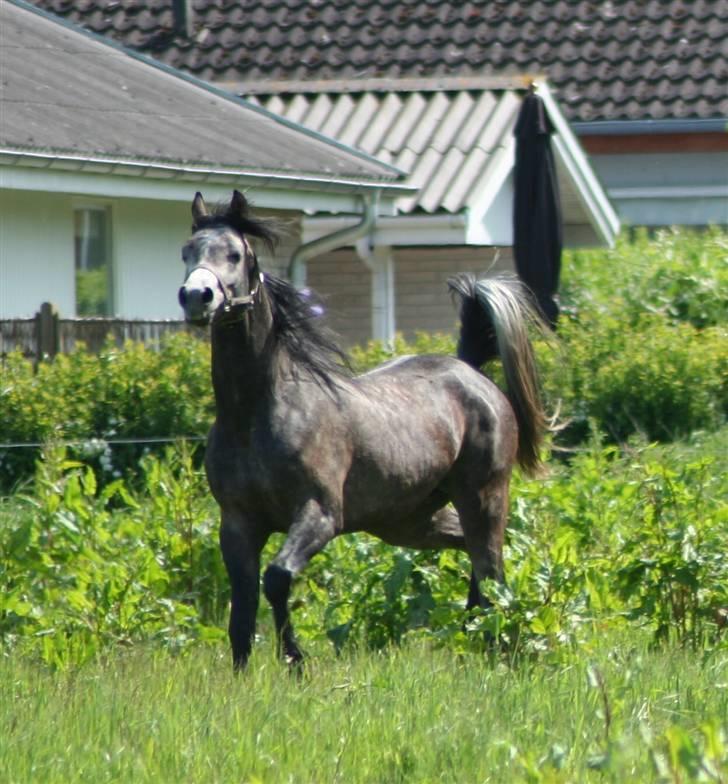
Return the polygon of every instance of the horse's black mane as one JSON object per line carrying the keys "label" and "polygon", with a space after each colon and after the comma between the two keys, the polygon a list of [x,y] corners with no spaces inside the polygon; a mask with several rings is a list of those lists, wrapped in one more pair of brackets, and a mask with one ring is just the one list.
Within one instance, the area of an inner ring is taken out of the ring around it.
{"label": "horse's black mane", "polygon": [[265,218],[253,217],[250,212],[250,204],[242,198],[239,210],[234,210],[232,204],[223,202],[213,206],[208,214],[197,218],[192,227],[193,233],[206,228],[227,227],[232,229],[242,236],[247,235],[261,239],[269,251],[273,252],[279,240],[281,226],[280,221],[272,218]]}
{"label": "horse's black mane", "polygon": [[325,323],[320,302],[314,295],[300,291],[289,282],[273,275],[265,274],[265,287],[272,305],[274,338],[278,346],[283,347],[293,362],[294,367],[308,372],[316,380],[322,382],[331,389],[335,388],[337,379],[351,376],[351,367],[347,356],[338,343],[336,335]]}

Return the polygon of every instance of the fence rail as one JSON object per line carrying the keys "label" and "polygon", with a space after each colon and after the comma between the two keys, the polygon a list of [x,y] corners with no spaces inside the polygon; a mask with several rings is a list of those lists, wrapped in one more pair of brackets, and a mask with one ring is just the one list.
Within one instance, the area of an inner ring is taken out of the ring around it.
{"label": "fence rail", "polygon": [[98,353],[109,339],[120,346],[127,340],[139,341],[153,348],[158,348],[163,337],[172,333],[186,332],[199,335],[199,330],[194,330],[182,320],[164,320],[101,318],[60,318],[55,308],[49,303],[43,303],[34,317],[22,319],[0,319],[0,359],[15,350],[20,350],[23,355],[36,361],[72,351],[79,343],[83,343],[90,352]]}

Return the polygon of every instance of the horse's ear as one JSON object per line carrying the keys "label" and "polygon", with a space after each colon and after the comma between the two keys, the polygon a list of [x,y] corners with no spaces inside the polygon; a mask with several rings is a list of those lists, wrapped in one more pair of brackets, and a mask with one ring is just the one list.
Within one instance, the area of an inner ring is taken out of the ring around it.
{"label": "horse's ear", "polygon": [[248,204],[243,194],[236,189],[233,193],[229,209],[231,214],[241,217],[246,217],[248,212]]}
{"label": "horse's ear", "polygon": [[201,193],[197,192],[193,200],[191,209],[193,218],[193,225],[197,225],[200,220],[208,215],[208,210]]}

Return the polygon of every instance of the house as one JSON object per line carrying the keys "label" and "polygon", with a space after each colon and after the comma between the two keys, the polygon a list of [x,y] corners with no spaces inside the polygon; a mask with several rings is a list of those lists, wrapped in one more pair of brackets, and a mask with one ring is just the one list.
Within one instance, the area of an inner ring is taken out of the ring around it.
{"label": "house", "polygon": [[728,224],[728,49],[728,0],[535,0],[531,2],[428,0],[385,0],[303,3],[270,0],[241,3],[215,0],[159,0],[145,5],[137,0],[35,0],[43,6],[205,80],[227,86],[243,94],[268,82],[271,95],[282,92],[281,82],[294,84],[300,94],[305,82],[316,95],[318,81],[352,83],[358,80],[465,78],[539,73],[546,79],[566,121],[572,126],[624,224],[653,226]]}
{"label": "house", "polygon": [[[611,244],[619,223],[603,190],[543,78],[534,74],[501,76],[473,72],[467,77],[436,73],[393,78],[403,70],[394,57],[404,52],[398,36],[407,29],[423,32],[422,21],[436,21],[431,3],[426,20],[420,6],[394,3],[385,14],[381,5],[318,4],[314,5],[157,2],[153,4],[51,1],[44,5],[99,32],[227,88],[274,113],[411,173],[406,182],[417,190],[397,200],[397,216],[378,218],[368,230],[344,216],[306,216],[302,226],[309,253],[293,255],[289,268],[297,283],[306,282],[326,296],[334,325],[350,344],[372,337],[389,340],[396,330],[409,335],[419,330],[452,330],[455,316],[445,293],[445,278],[462,268],[479,273],[512,268],[513,130],[521,101],[535,79],[552,121],[567,244]],[[386,50],[392,67],[372,69],[368,59]],[[437,48],[421,46],[405,53],[409,63]],[[319,237],[339,237],[339,249],[323,247]],[[346,237],[359,225],[358,242]],[[450,4],[440,4],[449,14]]]}
{"label": "house", "polygon": [[261,211],[286,219],[290,225],[288,239],[275,258],[263,260],[264,265],[281,272],[301,244],[300,223],[303,211],[367,215],[394,214],[394,200],[410,193],[397,169],[248,103],[232,95],[21,2],[7,0],[0,8],[0,318],[30,317],[44,300],[52,301],[63,315],[116,315],[128,318],[180,318],[176,294],[183,272],[178,253],[190,230],[190,202],[196,190],[203,191],[208,202],[228,198],[233,188],[241,189]]}

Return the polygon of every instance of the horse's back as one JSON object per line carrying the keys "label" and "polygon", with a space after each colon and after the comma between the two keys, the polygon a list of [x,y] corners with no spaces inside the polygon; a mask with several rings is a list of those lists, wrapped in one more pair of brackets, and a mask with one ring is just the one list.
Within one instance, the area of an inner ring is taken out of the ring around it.
{"label": "horse's back", "polygon": [[476,416],[482,426],[510,427],[513,420],[513,412],[507,397],[492,380],[466,363],[452,356],[428,354],[397,357],[360,376],[355,380],[361,391],[376,396],[379,401],[385,404],[389,395],[397,399],[410,399],[413,404],[422,404],[427,406],[419,410],[422,417],[437,417],[439,405],[443,414],[453,412],[453,405],[460,415]]}

